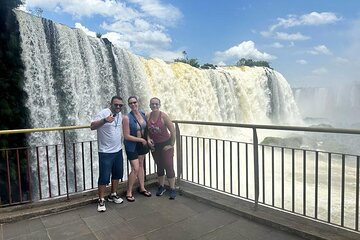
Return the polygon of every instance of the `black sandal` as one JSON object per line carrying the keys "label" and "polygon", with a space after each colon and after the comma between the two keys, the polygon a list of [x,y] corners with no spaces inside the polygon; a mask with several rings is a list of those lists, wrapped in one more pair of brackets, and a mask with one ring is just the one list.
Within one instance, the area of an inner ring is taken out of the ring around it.
{"label": "black sandal", "polygon": [[147,197],[151,197],[152,196],[151,192],[150,192],[146,190],[142,191],[139,191],[139,193]]}
{"label": "black sandal", "polygon": [[126,196],[127,201],[130,202],[134,202],[135,200],[134,196]]}

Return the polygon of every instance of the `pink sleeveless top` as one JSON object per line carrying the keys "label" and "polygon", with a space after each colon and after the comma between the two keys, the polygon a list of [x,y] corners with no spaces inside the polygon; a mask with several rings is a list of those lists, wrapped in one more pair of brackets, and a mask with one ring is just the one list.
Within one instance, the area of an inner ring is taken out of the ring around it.
{"label": "pink sleeveless top", "polygon": [[162,121],[162,115],[161,117],[162,112],[160,112],[160,114],[158,118],[155,123],[152,120],[152,113],[150,113],[150,118],[148,124],[149,135],[150,137],[154,142],[155,143],[161,143],[167,141],[170,137],[170,135],[165,124]]}

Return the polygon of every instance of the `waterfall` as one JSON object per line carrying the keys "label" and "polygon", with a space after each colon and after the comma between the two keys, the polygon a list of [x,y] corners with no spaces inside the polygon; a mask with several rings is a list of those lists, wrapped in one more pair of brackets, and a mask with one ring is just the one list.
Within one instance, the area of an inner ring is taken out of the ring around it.
{"label": "waterfall", "polygon": [[[159,59],[148,59],[133,54],[127,50],[115,47],[106,39],[89,37],[83,31],[52,22],[20,11],[16,11],[17,19],[19,23],[22,50],[22,58],[25,65],[25,90],[28,94],[27,105],[30,111],[30,125],[35,128],[90,124],[92,117],[100,110],[107,107],[112,96],[119,95],[124,98],[125,103],[131,94],[139,97],[140,108],[149,111],[148,104],[150,98],[155,95],[162,100],[162,110],[168,113],[172,119],[241,123],[274,124],[301,124],[301,118],[289,85],[281,74],[269,68],[257,67],[219,67],[215,69],[198,69],[183,63],[167,63]],[[28,141],[31,145],[42,146],[58,143],[61,139],[61,133],[37,133],[29,135]],[[96,131],[76,131],[68,133],[67,139],[72,143],[90,139],[96,139]],[[209,130],[200,130],[194,127],[189,127],[182,131],[197,135],[205,135]],[[55,172],[54,153],[50,152],[51,175]],[[64,170],[59,177],[64,178]],[[51,191],[57,191],[55,185]],[[68,156],[74,154],[69,151]]]}
{"label": "waterfall", "polygon": [[295,99],[300,110],[302,116],[314,122],[327,123],[340,127],[358,127],[360,123],[358,119],[360,118],[360,84],[345,84],[336,87],[318,88],[297,88],[293,89]]}
{"label": "waterfall", "polygon": [[162,109],[170,114],[173,119],[249,123],[278,124],[293,124],[299,122],[300,116],[289,85],[281,74],[271,69],[260,67],[224,67],[206,70],[194,68],[187,64],[179,63],[167,63],[159,59],[147,59],[133,54],[126,50],[114,47],[105,39],[94,38],[86,35],[81,31],[18,11],[16,12],[20,27],[23,51],[22,55],[26,68],[25,74],[26,78],[25,88],[29,96],[28,103],[31,113],[31,121],[32,127],[49,127],[69,125],[89,124],[93,115],[98,111],[106,106],[112,95],[118,94],[126,100],[129,95],[138,95],[144,111],[148,111],[148,101],[151,96],[158,96],[162,101]]}

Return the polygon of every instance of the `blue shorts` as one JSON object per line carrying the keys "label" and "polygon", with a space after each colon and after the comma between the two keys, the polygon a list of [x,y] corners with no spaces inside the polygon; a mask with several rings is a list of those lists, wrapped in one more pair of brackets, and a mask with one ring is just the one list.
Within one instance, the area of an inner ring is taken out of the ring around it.
{"label": "blue shorts", "polygon": [[99,174],[98,185],[108,185],[110,182],[110,177],[111,175],[111,180],[118,180],[123,178],[123,159],[122,150],[118,151],[120,152],[112,153],[105,153],[99,152]]}

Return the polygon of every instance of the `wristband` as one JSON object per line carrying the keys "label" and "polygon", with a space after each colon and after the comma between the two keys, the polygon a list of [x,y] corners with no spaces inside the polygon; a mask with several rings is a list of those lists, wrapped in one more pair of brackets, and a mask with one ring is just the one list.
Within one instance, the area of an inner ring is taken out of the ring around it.
{"label": "wristband", "polygon": [[107,122],[106,118],[101,119],[103,120],[103,124],[107,123]]}

